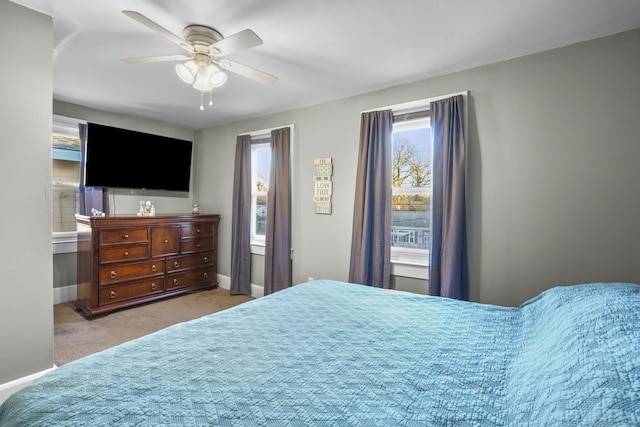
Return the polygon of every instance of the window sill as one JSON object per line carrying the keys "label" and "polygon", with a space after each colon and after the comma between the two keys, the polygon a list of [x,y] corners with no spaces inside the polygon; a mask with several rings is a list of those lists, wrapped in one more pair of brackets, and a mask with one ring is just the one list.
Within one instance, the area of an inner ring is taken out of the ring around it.
{"label": "window sill", "polygon": [[429,255],[428,251],[396,247],[392,247],[391,252],[391,275],[426,280],[428,280],[429,271],[428,264]]}
{"label": "window sill", "polygon": [[265,246],[264,242],[260,242],[252,241],[251,244],[251,254],[264,255],[265,255]]}
{"label": "window sill", "polygon": [[57,254],[72,253],[77,252],[77,245],[78,237],[77,232],[73,231],[71,232],[56,232],[52,233],[52,238],[53,254]]}

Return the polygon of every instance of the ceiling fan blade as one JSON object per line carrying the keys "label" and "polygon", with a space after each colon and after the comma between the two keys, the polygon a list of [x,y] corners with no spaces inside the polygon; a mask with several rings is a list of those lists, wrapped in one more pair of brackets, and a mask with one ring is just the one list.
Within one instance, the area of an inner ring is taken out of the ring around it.
{"label": "ceiling fan blade", "polygon": [[123,10],[122,13],[126,15],[149,28],[154,31],[159,33],[168,39],[182,47],[188,50],[190,49],[190,46],[181,38],[169,31],[162,27],[158,24],[138,12],[134,11],[127,10]]}
{"label": "ceiling fan blade", "polygon": [[222,60],[220,61],[213,61],[217,64],[223,69],[240,75],[254,80],[264,84],[271,85],[275,85],[279,79],[277,77],[272,75],[238,63],[226,60]]}
{"label": "ceiling fan blade", "polygon": [[247,29],[227,37],[215,43],[210,46],[211,53],[215,56],[223,56],[228,54],[260,45],[264,42],[252,31]]}
{"label": "ceiling fan blade", "polygon": [[191,57],[186,55],[170,55],[166,56],[160,56],[144,57],[126,58],[121,61],[129,64],[134,64],[153,63],[157,62],[180,61],[185,61],[191,59]]}

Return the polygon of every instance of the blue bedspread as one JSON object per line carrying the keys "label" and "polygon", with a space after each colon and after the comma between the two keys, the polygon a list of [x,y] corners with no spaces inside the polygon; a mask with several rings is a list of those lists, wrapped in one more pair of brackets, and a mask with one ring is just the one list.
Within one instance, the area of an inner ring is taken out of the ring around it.
{"label": "blue bedspread", "polygon": [[302,284],[240,306],[173,327],[62,366],[8,399],[0,409],[0,426],[502,426],[640,426],[640,286],[625,284],[594,284],[553,288],[515,309],[389,291],[333,281],[318,281]]}

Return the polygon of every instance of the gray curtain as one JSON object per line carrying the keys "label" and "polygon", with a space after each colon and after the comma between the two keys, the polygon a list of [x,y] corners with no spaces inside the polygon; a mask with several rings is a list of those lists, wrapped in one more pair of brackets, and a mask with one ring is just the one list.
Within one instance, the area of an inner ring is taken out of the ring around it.
{"label": "gray curtain", "polygon": [[465,203],[465,144],[463,130],[463,95],[432,102],[430,106],[433,136],[432,205],[431,245],[429,267],[429,284],[430,294],[465,300],[469,300],[469,284],[467,264]]}
{"label": "gray curtain", "polygon": [[356,181],[356,191],[354,203],[354,218],[353,222],[349,282],[371,286],[388,288],[390,279],[391,223],[392,193],[392,181],[391,176],[393,115],[391,110],[362,113],[361,119],[360,140]]}
{"label": "gray curtain", "polygon": [[236,145],[232,206],[232,219],[231,277],[230,290],[231,295],[243,294],[251,295],[250,275],[251,268],[250,228],[251,218],[251,135],[238,135]]}
{"label": "gray curtain", "polygon": [[267,199],[267,212],[265,242],[265,261],[264,294],[266,295],[291,286],[292,282],[291,255],[291,184],[290,133],[290,127],[272,130],[271,157],[269,184]]}
{"label": "gray curtain", "polygon": [[92,209],[95,209],[101,212],[108,213],[108,193],[106,189],[90,187],[85,187],[85,173],[86,161],[87,139],[87,124],[81,123],[79,126],[79,134],[81,154],[80,176],[79,183],[79,214],[83,215],[92,216]]}

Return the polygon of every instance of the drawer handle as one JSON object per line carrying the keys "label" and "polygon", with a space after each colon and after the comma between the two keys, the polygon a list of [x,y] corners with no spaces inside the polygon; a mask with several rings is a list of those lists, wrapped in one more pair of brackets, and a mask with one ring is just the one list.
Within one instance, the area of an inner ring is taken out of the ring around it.
{"label": "drawer handle", "polygon": [[178,268],[179,266],[179,265],[178,261],[175,261],[174,264],[174,268]]}
{"label": "drawer handle", "polygon": [[209,258],[206,256],[204,256],[203,261],[204,259],[204,263],[209,263]]}
{"label": "drawer handle", "polygon": [[173,284],[177,286],[178,284],[178,279],[174,279],[173,282]]}
{"label": "drawer handle", "polygon": [[114,299],[116,296],[116,292],[112,290],[110,293],[109,297],[111,298],[109,299]]}
{"label": "drawer handle", "polygon": [[123,255],[125,256],[123,257],[128,257],[129,256],[129,252],[127,251],[125,251]]}
{"label": "drawer handle", "polygon": [[168,239],[166,239],[162,242],[165,244],[168,244],[169,243]]}
{"label": "drawer handle", "polygon": [[130,238],[129,237],[129,235],[128,234],[124,234],[123,238],[126,239]]}
{"label": "drawer handle", "polygon": [[111,271],[109,275],[111,279],[115,279],[116,277],[116,273],[115,271]]}
{"label": "drawer handle", "polygon": [[157,268],[155,264],[151,266],[151,271],[154,272],[158,269]]}
{"label": "drawer handle", "polygon": [[209,278],[209,274],[206,272],[204,273],[203,274],[204,278],[207,279]]}
{"label": "drawer handle", "polygon": [[201,230],[200,229],[196,229],[196,233],[199,234],[200,234]]}
{"label": "drawer handle", "polygon": [[198,248],[200,248],[201,244],[200,246],[200,243],[197,243],[196,246]]}
{"label": "drawer handle", "polygon": [[157,285],[154,283],[152,283],[151,286],[151,290],[155,291],[157,289]]}

